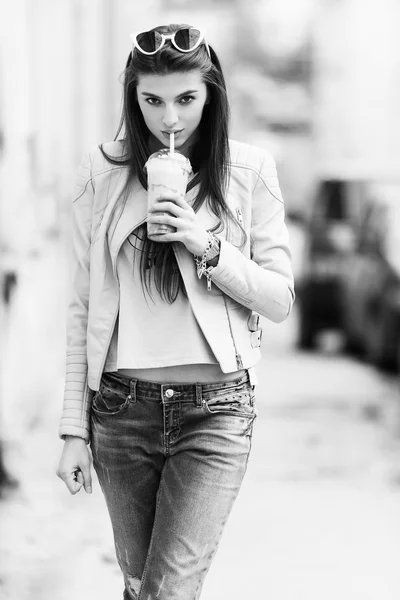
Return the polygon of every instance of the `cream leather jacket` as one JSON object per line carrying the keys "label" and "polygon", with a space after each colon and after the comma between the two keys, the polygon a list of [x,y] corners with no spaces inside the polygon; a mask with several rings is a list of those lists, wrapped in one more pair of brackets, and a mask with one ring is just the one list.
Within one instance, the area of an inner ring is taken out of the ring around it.
{"label": "cream leather jacket", "polygon": [[[254,331],[252,315],[257,313],[275,322],[283,321],[289,314],[295,297],[288,234],[284,221],[284,208],[274,160],[270,154],[256,147],[231,141],[231,174],[227,195],[227,204],[246,231],[249,239],[244,248],[240,249],[240,229],[230,226],[219,234],[221,248],[218,265],[211,272],[212,288],[207,292],[206,277],[198,279],[193,257],[181,243],[174,244],[174,249],[193,312],[224,373],[253,366],[260,358],[260,331]],[[60,436],[71,435],[82,437],[88,442],[90,438],[90,414],[92,395],[99,387],[119,309],[119,285],[116,272],[116,261],[121,246],[132,231],[147,219],[147,193],[136,178],[124,191],[129,168],[110,165],[97,146],[89,151],[80,165],[72,213],[71,295],[67,318],[67,349],[64,405],[59,431]],[[216,219],[204,203],[197,214],[206,229],[216,224]],[[117,157],[121,154],[122,143],[116,140],[103,145],[107,153]],[[190,202],[194,200],[196,192],[194,187],[185,197]]]}

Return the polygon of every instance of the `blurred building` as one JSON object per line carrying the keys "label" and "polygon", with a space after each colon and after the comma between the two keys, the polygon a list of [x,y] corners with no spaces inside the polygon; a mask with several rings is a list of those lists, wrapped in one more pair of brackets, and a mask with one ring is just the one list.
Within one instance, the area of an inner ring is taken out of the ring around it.
{"label": "blurred building", "polygon": [[314,20],[313,33],[313,92],[312,96],[316,167],[318,177],[348,178],[400,178],[400,58],[400,41],[398,31],[400,20],[400,5],[398,0],[344,0],[337,2],[323,2]]}
{"label": "blurred building", "polygon": [[2,197],[10,199],[0,203],[1,218],[1,238],[7,246],[31,247],[39,229],[51,228],[61,220],[63,207],[67,206],[73,188],[77,166],[83,155],[92,145],[114,138],[120,117],[122,84],[120,79],[131,47],[129,35],[134,30],[150,28],[161,22],[185,21],[189,20],[213,35],[219,24],[218,14],[222,14],[225,28],[215,36],[224,48],[224,38],[228,38],[229,29],[227,21],[232,21],[232,13],[226,3],[217,3],[210,19],[210,11],[195,6],[182,8],[182,3],[148,0],[145,6],[123,0],[34,0],[16,0],[4,7],[1,21],[0,64],[0,79],[4,150],[1,181]]}
{"label": "blurred building", "polygon": [[35,0],[16,0],[4,7],[1,21],[0,76],[4,152],[1,164],[1,237],[3,245],[16,246],[20,249],[33,245],[43,229],[57,227],[60,211],[72,192],[77,165],[88,148],[103,141],[113,139],[118,122],[120,107],[120,86],[118,75],[123,70],[130,48],[129,31],[142,20],[148,20],[161,3],[155,0],[146,2],[145,8],[138,7],[137,3],[106,0]]}
{"label": "blurred building", "polygon": [[18,254],[35,245],[43,234],[58,228],[68,210],[78,164],[83,155],[92,145],[114,138],[119,121],[121,105],[121,77],[130,49],[129,33],[165,22],[185,22],[201,27],[220,55],[227,77],[232,106],[232,137],[271,148],[275,156],[288,209],[298,208],[308,201],[309,187],[319,167],[334,150],[342,158],[366,149],[389,153],[391,141],[400,139],[398,121],[394,117],[400,93],[393,85],[400,63],[396,27],[400,11],[396,0],[223,0],[149,0],[145,4],[121,0],[15,0],[3,3],[0,25],[0,110],[3,150],[0,166],[0,238],[3,247],[12,248]]}

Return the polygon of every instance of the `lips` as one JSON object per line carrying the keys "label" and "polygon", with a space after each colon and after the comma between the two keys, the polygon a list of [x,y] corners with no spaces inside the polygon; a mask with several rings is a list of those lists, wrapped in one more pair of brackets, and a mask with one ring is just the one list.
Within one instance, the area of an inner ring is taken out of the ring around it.
{"label": "lips", "polygon": [[162,131],[163,136],[167,139],[169,140],[170,136],[170,134],[174,133],[174,136],[176,140],[180,135],[183,130],[177,130],[175,131]]}

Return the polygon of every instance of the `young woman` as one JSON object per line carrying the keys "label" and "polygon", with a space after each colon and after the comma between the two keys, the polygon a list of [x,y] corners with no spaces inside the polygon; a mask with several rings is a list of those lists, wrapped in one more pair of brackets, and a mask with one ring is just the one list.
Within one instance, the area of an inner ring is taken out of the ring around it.
{"label": "young woman", "polygon": [[[125,69],[123,114],[115,141],[93,148],[83,160],[73,204],[73,264],[72,295],[68,313],[67,368],[64,408],[59,434],[65,441],[58,472],[73,495],[82,487],[91,493],[89,441],[95,467],[112,522],[117,558],[125,580],[124,598],[144,600],[194,600],[198,597],[246,470],[256,409],[254,366],[260,357],[259,314],[277,323],[288,317],[294,297],[288,236],[284,221],[284,209],[273,158],[266,151],[228,139],[228,104],[224,78],[218,58],[199,30],[185,25],[169,25],[132,36],[133,47]],[[144,166],[150,154],[169,146],[170,134],[174,132],[175,148],[190,159],[193,171],[184,200],[170,196],[157,203],[156,210],[147,210],[147,181]],[[147,223],[170,224],[175,229],[152,242],[147,236]],[[124,136],[117,139],[123,125]]]}

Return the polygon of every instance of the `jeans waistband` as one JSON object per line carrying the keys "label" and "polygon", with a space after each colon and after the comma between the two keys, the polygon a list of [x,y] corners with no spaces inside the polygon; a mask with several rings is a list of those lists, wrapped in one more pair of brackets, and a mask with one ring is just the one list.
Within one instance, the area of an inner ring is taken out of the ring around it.
{"label": "jeans waistband", "polygon": [[247,369],[244,375],[235,379],[228,381],[208,383],[162,383],[132,378],[117,372],[106,372],[102,375],[100,387],[100,391],[102,391],[102,387],[129,394],[134,398],[141,396],[150,401],[161,401],[165,403],[180,401],[192,402],[195,401],[200,403],[201,399],[217,392],[225,391],[228,393],[234,390],[250,388],[250,378]]}

